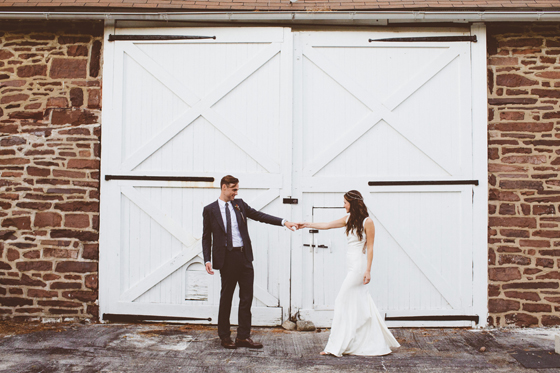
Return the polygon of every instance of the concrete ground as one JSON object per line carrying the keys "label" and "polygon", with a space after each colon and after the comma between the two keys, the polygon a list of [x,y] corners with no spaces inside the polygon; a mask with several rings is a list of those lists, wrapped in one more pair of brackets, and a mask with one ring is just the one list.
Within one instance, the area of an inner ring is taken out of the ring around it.
{"label": "concrete ground", "polygon": [[[0,324],[0,372],[20,373],[77,372],[250,372],[425,372],[560,372],[560,355],[554,354],[554,334],[560,333],[560,329],[490,329],[484,330],[462,329],[391,329],[402,346],[391,355],[380,357],[345,356],[341,358],[319,356],[328,338],[329,332],[291,332],[278,328],[254,328],[253,339],[263,342],[265,346],[262,350],[245,349],[227,350],[220,346],[215,327],[188,325],[158,324]],[[533,369],[526,368],[514,358],[515,353],[546,354],[544,365],[558,361],[557,368]]]}

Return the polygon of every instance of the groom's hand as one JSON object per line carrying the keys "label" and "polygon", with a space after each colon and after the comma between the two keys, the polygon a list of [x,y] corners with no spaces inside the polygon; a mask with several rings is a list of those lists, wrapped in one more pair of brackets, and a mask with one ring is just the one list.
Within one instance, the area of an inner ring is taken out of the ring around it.
{"label": "groom's hand", "polygon": [[207,262],[205,266],[206,270],[208,274],[213,275],[214,273],[213,269],[212,271],[212,266],[211,262]]}
{"label": "groom's hand", "polygon": [[298,228],[298,224],[286,221],[285,224],[286,227],[293,231],[297,230]]}

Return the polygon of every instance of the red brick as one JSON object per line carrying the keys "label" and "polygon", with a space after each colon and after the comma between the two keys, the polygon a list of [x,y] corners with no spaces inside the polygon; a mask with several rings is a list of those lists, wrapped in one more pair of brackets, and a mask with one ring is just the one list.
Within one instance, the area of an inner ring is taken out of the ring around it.
{"label": "red brick", "polygon": [[99,161],[98,160],[78,159],[72,159],[68,161],[68,168],[75,169],[99,169],[100,165]]}
{"label": "red brick", "polygon": [[538,320],[535,316],[523,313],[516,312],[516,313],[507,314],[503,317],[505,317],[505,322],[509,325],[513,324],[519,327],[529,327],[538,325]]}
{"label": "red brick", "polygon": [[52,205],[51,203],[43,202],[45,203],[37,202],[17,202],[16,206],[24,209],[39,210],[49,210]]}
{"label": "red brick", "polygon": [[84,259],[97,260],[99,259],[99,248],[98,244],[84,244],[82,256]]}
{"label": "red brick", "polygon": [[97,241],[99,237],[98,233],[90,231],[80,230],[61,229],[59,230],[51,230],[50,237],[53,238],[75,238],[84,241]]}
{"label": "red brick", "polygon": [[72,106],[77,107],[79,107],[83,105],[83,90],[80,88],[75,87],[77,88],[72,88],[70,91],[70,99]]}
{"label": "red brick", "polygon": [[67,51],[68,56],[75,56],[73,57],[82,56],[88,56],[88,47],[84,45],[70,45],[72,46],[68,46]]}
{"label": "red brick", "polygon": [[82,288],[82,284],[78,282],[55,282],[50,285],[51,290],[52,289],[61,289],[65,290],[72,289],[80,289]]}
{"label": "red brick", "polygon": [[33,301],[34,300],[17,297],[0,297],[0,305],[4,306],[13,307],[29,305],[33,305]]}
{"label": "red brick", "polygon": [[536,265],[542,267],[554,268],[554,261],[553,259],[545,258],[536,258]]}
{"label": "red brick", "polygon": [[501,203],[503,204],[500,204],[499,214],[502,215],[515,215],[516,213],[515,205],[511,204],[507,204]]}
{"label": "red brick", "polygon": [[532,312],[532,313],[537,312],[549,312],[553,311],[551,306],[547,304],[542,304],[526,303],[524,304],[523,305],[523,311]]}
{"label": "red brick", "polygon": [[549,122],[499,122],[497,123],[489,123],[489,130],[507,131],[526,132],[545,132],[552,131],[555,123]]}
{"label": "red brick", "polygon": [[5,219],[2,222],[2,227],[14,227],[21,230],[27,230],[31,228],[31,220],[29,216],[23,216],[21,217],[16,217]]}
{"label": "red brick", "polygon": [[[78,250],[66,249],[48,248],[44,248],[43,250],[43,254],[45,258],[60,258],[77,259],[78,257]],[[86,259],[90,259],[91,258],[87,258],[83,257]]]}
{"label": "red brick", "polygon": [[[538,165],[539,164],[547,163],[547,156],[545,155],[535,155],[531,156],[510,156],[504,157],[502,158],[502,162],[507,163],[526,163]],[[512,182],[508,181],[508,185],[514,185],[515,182]],[[505,181],[500,182],[503,183],[507,181]],[[529,182],[527,183],[531,183],[533,182]],[[514,188],[513,186],[511,187]]]}
{"label": "red brick", "polygon": [[560,317],[552,315],[543,315],[541,319],[542,325],[545,326],[551,326],[560,325]]}
{"label": "red brick", "polygon": [[521,279],[521,274],[518,268],[512,267],[505,268],[489,268],[489,276],[490,280],[497,281],[508,281]]}
{"label": "red brick", "polygon": [[537,226],[536,219],[532,218],[512,217],[489,217],[489,225],[492,227],[509,227],[530,228],[536,228]]}
{"label": "red brick", "polygon": [[502,287],[504,290],[511,289],[557,289],[560,287],[558,282],[518,282],[516,283],[511,283],[503,284]]}
{"label": "red brick", "polygon": [[531,92],[532,95],[536,95],[542,98],[560,98],[560,91],[553,89],[532,89]]}
{"label": "red brick", "polygon": [[28,166],[26,169],[28,175],[33,176],[39,176],[43,177],[50,176],[51,171],[50,170],[50,169]]}
{"label": "red brick", "polygon": [[31,65],[19,66],[17,69],[17,73],[18,77],[27,77],[42,76],[46,76],[47,70],[47,65],[41,65],[37,64],[35,65]]}
{"label": "red brick", "polygon": [[84,172],[75,171],[61,170],[55,170],[57,169],[53,170],[53,176],[56,177],[70,178],[77,179],[82,179],[86,178],[86,173]]}
{"label": "red brick", "polygon": [[41,306],[51,306],[58,307],[75,308],[79,308],[84,307],[82,303],[66,301],[58,300],[50,300],[46,301],[38,301],[38,305]]}
{"label": "red brick", "polygon": [[50,291],[38,289],[28,289],[27,292],[27,296],[35,298],[53,298],[58,297],[58,292],[54,291]]}
{"label": "red brick", "polygon": [[555,214],[556,212],[554,205],[534,205],[533,208],[533,214],[536,215]]}
{"label": "red brick", "polygon": [[509,111],[507,112],[500,112],[500,120],[522,120],[524,119],[525,113],[520,111]]}
{"label": "red brick", "polygon": [[0,50],[0,60],[4,60],[9,59],[15,56],[14,55],[12,52],[11,52],[7,50]]}
{"label": "red brick", "polygon": [[54,58],[51,63],[51,67],[50,69],[49,76],[54,79],[69,78],[87,78],[87,59],[74,59]]}
{"label": "red brick", "polygon": [[497,250],[499,252],[506,252],[511,253],[522,252],[522,251],[519,247],[513,246],[499,246]]}
{"label": "red brick", "polygon": [[532,234],[532,236],[537,237],[556,238],[560,238],[560,230],[537,230],[539,231],[534,231]]}
{"label": "red brick", "polygon": [[97,272],[97,262],[85,262],[67,261],[65,262],[59,262],[56,267],[55,271],[59,273],[80,273]]}
{"label": "red brick", "polygon": [[7,251],[7,256],[5,257],[9,260],[7,261],[14,261],[19,259],[20,258],[20,254],[19,251],[11,248],[10,247]]}
{"label": "red brick", "polygon": [[47,107],[67,108],[68,106],[68,99],[65,97],[52,97],[47,100]]}
{"label": "red brick", "polygon": [[534,104],[538,102],[538,99],[530,98],[516,98],[508,97],[506,98],[490,98],[488,101],[489,105],[508,105],[512,104],[513,105],[530,105]]}
{"label": "red brick", "polygon": [[96,290],[98,289],[98,275],[96,274],[91,274],[93,275],[89,275],[85,276],[85,285],[86,287],[91,289]]}
{"label": "red brick", "polygon": [[23,262],[17,262],[16,265],[17,269],[24,272],[27,271],[48,271],[52,270],[53,263],[52,262],[44,261],[25,261]]}
{"label": "red brick", "polygon": [[48,273],[43,275],[43,280],[47,281],[51,281],[56,280],[60,278],[60,276],[55,274]]}
{"label": "red brick", "polygon": [[62,293],[62,297],[69,299],[74,299],[85,302],[92,302],[96,300],[97,300],[98,295],[96,291],[66,291]]}
{"label": "red brick", "polygon": [[490,313],[501,313],[511,311],[516,311],[520,309],[520,302],[512,300],[502,299],[489,299],[488,304],[488,309]]}
{"label": "red brick", "polygon": [[535,80],[529,79],[523,76],[515,74],[501,74],[496,77],[496,84],[499,86],[513,87],[530,86],[538,85],[540,83]]}
{"label": "red brick", "polygon": [[499,265],[509,264],[513,264],[523,266],[531,264],[531,259],[527,257],[519,255],[513,255],[508,254],[504,255],[500,255],[499,258]]}
{"label": "red brick", "polygon": [[60,214],[53,212],[46,212],[42,213],[38,212],[35,216],[34,225],[36,227],[60,227],[62,222],[62,217]]}
{"label": "red brick", "polygon": [[489,192],[489,200],[510,201],[519,201],[520,197],[516,194],[513,192],[502,191],[498,189],[491,189]]}
{"label": "red brick", "polygon": [[550,247],[550,241],[548,240],[520,240],[519,243],[521,247]]}
{"label": "red brick", "polygon": [[488,65],[502,66],[503,65],[510,65],[515,66],[519,64],[519,59],[516,57],[490,57],[488,60]]}
{"label": "red brick", "polygon": [[53,109],[51,123],[55,125],[62,125],[69,124],[73,125],[92,124],[98,123],[99,119],[96,113],[87,110],[79,109]]}
{"label": "red brick", "polygon": [[[560,71],[548,71],[544,72],[540,72],[535,74],[535,76],[544,78],[553,79],[560,79]],[[541,60],[547,60],[548,63],[555,63],[557,58],[553,58],[541,57]]]}
{"label": "red brick", "polygon": [[23,255],[24,258],[29,259],[36,259],[40,258],[40,251],[36,250],[32,250],[27,252]]}
{"label": "red brick", "polygon": [[527,300],[536,301],[540,301],[541,299],[539,295],[537,293],[533,292],[525,292],[511,291],[507,291],[504,293],[506,297]]}
{"label": "red brick", "polygon": [[51,314],[56,315],[67,315],[78,314],[79,311],[78,310],[74,310],[60,309],[51,308],[47,311]]}
{"label": "red brick", "polygon": [[65,227],[78,228],[86,228],[90,226],[90,220],[88,215],[84,214],[65,214],[65,220],[64,225]]}
{"label": "red brick", "polygon": [[550,272],[537,276],[537,279],[553,279],[560,280],[560,272],[554,271],[552,272]]}
{"label": "red brick", "polygon": [[98,202],[82,201],[76,201],[74,202],[59,203],[55,204],[55,209],[68,212],[68,211],[85,212],[98,212],[99,210],[98,206],[99,204]]}
{"label": "red brick", "polygon": [[89,90],[88,95],[88,108],[94,109],[98,109],[101,108],[101,90],[95,89],[93,90]]}
{"label": "red brick", "polygon": [[29,95],[25,94],[17,94],[13,95],[5,95],[0,99],[0,103],[2,104],[6,104],[14,102],[23,101],[27,100],[29,97]]}

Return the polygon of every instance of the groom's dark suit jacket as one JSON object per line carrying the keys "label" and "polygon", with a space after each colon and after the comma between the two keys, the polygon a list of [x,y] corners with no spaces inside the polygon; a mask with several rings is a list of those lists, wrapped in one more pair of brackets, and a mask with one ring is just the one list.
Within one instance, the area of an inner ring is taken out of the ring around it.
{"label": "groom's dark suit jacket", "polygon": [[[202,241],[204,260],[206,262],[212,261],[214,269],[220,269],[223,265],[227,248],[227,237],[224,223],[219,206],[218,200],[206,206],[203,211],[203,232]],[[249,261],[253,261],[253,257],[252,246],[247,227],[247,218],[265,223],[281,226],[283,219],[263,213],[252,208],[241,199],[234,199],[232,204],[237,220],[239,229],[243,242],[245,256]]]}

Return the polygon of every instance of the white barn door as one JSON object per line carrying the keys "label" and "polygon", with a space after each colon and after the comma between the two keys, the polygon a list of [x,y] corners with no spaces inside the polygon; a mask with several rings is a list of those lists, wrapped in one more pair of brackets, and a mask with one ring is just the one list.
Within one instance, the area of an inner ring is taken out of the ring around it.
{"label": "white barn door", "polygon": [[[198,323],[210,318],[217,323],[220,285],[219,272],[212,277],[204,272],[201,243],[203,207],[218,198],[220,178],[228,173],[240,177],[242,189],[239,196],[256,209],[275,215],[289,218],[290,209],[283,205],[280,197],[291,193],[291,152],[292,52],[291,33],[282,28],[110,29],[106,31],[102,169],[100,288],[101,314],[121,314],[150,316],[199,318]],[[254,325],[277,325],[289,310],[289,266],[290,234],[280,228],[252,222],[249,227],[254,249],[255,282],[253,320]],[[216,39],[108,41],[108,34],[216,36]],[[237,311],[231,313],[233,323],[237,318]]]}
{"label": "white barn door", "polygon": [[[474,174],[472,164],[471,71],[471,43],[467,41],[455,42],[369,42],[369,38],[435,36],[439,34],[423,31],[394,34],[389,32],[300,32],[295,37],[294,67],[295,95],[294,191],[301,200],[301,218],[308,221],[332,220],[346,215],[342,207],[344,191],[360,189],[376,226],[376,237],[370,290],[380,312],[396,319],[388,325],[472,325],[468,318],[473,316],[472,203]],[[329,326],[332,319],[334,300],[345,274],[345,235],[342,229],[315,233],[304,233],[295,245],[302,247],[299,253],[294,250],[292,282],[302,284],[292,292],[292,307],[302,318],[313,320],[318,326]],[[432,316],[441,317],[440,321],[417,321]]]}

